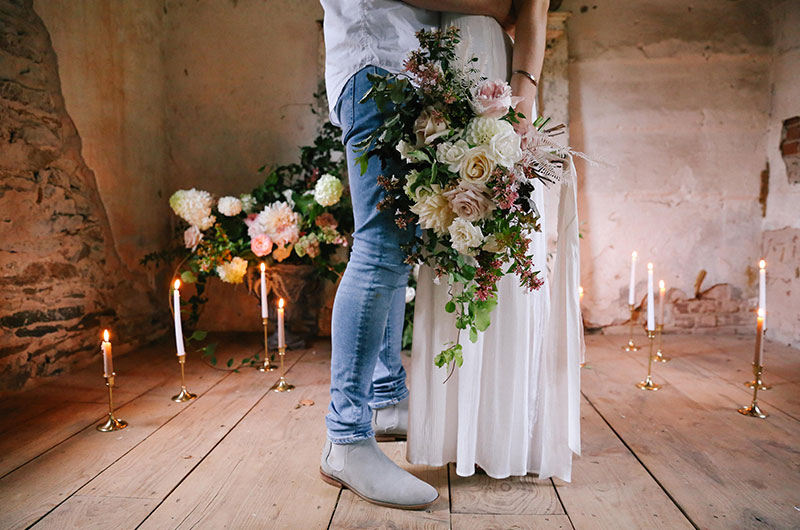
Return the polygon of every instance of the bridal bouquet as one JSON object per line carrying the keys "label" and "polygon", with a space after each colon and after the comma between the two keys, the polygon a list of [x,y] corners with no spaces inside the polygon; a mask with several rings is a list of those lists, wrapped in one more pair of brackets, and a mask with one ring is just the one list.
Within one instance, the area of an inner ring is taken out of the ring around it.
{"label": "bridal bouquet", "polygon": [[[522,286],[533,291],[544,283],[529,253],[529,233],[540,230],[540,215],[530,195],[538,181],[553,182],[560,178],[569,151],[552,140],[551,135],[561,127],[543,130],[547,120],[539,118],[526,128],[520,125],[523,116],[514,109],[518,101],[505,81],[480,79],[473,65],[475,61],[457,57],[458,29],[419,31],[420,48],[407,57],[404,75],[370,76],[372,86],[363,100],[374,100],[387,119],[361,146],[364,150],[360,160],[363,172],[370,156],[377,155],[390,167],[404,167],[400,174],[380,176],[378,180],[387,193],[378,209],[393,211],[398,227],[419,225],[422,234],[406,249],[408,264],[425,263],[434,269],[437,279],[444,277],[450,286],[450,298],[444,309],[455,314],[457,329],[467,330],[472,343],[490,324],[490,314],[496,304],[497,281],[506,274],[516,274]],[[463,365],[461,345],[451,342],[435,359],[436,366]]]}

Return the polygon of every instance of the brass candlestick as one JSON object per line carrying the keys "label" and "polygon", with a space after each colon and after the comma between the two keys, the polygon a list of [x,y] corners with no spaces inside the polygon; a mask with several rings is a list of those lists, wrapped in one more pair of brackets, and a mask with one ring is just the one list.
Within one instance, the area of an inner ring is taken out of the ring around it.
{"label": "brass candlestick", "polygon": [[[759,371],[755,379],[751,381],[745,382],[744,385],[749,388],[755,388],[757,385],[759,390],[767,390],[771,389],[771,384],[764,384],[761,378],[761,372]],[[754,372],[755,374],[755,369]]]}
{"label": "brass candlestick", "polygon": [[[763,419],[769,417],[768,413],[762,411],[759,407],[757,401],[757,394],[760,387],[759,383],[753,386],[753,396],[751,404],[749,406],[738,409],[739,413],[746,416],[761,418]],[[753,364],[753,370],[756,382],[760,382],[763,368],[761,365]]]}
{"label": "brass candlestick", "polygon": [[189,392],[186,387],[185,380],[185,373],[184,369],[185,361],[185,355],[179,355],[179,362],[181,370],[181,389],[180,393],[172,397],[172,401],[177,402],[184,402],[189,401],[194,399],[198,396]]}
{"label": "brass candlestick", "polygon": [[662,340],[663,324],[659,324],[656,326],[657,342],[657,350],[655,355],[653,359],[656,362],[668,362],[671,358],[663,356],[662,347]]}
{"label": "brass candlestick", "polygon": [[111,376],[105,376],[105,383],[108,389],[108,394],[109,410],[108,417],[105,423],[97,425],[96,429],[101,432],[109,432],[123,429],[129,425],[126,421],[117,419],[114,414],[113,405],[112,389],[114,385],[114,379],[115,373],[112,372]]}
{"label": "brass candlestick", "polygon": [[630,315],[630,335],[628,343],[622,347],[625,351],[632,352],[638,351],[639,347],[634,343],[633,338],[634,325],[635,309],[635,305],[629,303]]}
{"label": "brass candlestick", "polygon": [[262,372],[269,372],[273,371],[277,369],[277,367],[271,364],[269,356],[268,345],[268,319],[263,317],[262,321],[264,330],[264,348],[265,358],[262,365],[258,367],[258,370]]}
{"label": "brass candlestick", "polygon": [[754,380],[743,383],[750,388],[758,387],[759,390],[769,390],[772,386],[763,383],[761,379],[761,370],[756,374],[755,366],[761,365],[762,361],[765,329],[764,318],[760,312],[757,321],[756,349],[753,363],[755,377]]}
{"label": "brass candlestick", "polygon": [[647,330],[648,339],[650,344],[649,348],[648,363],[648,371],[646,379],[636,384],[637,387],[643,390],[656,391],[661,388],[661,385],[654,383],[651,376],[653,359],[654,357],[653,350],[655,339],[655,332],[652,330]]}
{"label": "brass candlestick", "polygon": [[270,389],[276,392],[286,392],[290,391],[296,387],[285,380],[285,373],[286,373],[284,361],[285,353],[285,346],[279,346],[279,350],[281,373],[280,379]]}

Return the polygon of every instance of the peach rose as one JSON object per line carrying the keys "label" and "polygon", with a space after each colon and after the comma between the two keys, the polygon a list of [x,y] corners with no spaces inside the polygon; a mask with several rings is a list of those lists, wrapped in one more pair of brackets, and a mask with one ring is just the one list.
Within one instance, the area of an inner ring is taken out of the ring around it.
{"label": "peach rose", "polygon": [[251,250],[256,256],[261,257],[268,255],[272,251],[273,243],[271,239],[265,234],[259,234],[251,239]]}

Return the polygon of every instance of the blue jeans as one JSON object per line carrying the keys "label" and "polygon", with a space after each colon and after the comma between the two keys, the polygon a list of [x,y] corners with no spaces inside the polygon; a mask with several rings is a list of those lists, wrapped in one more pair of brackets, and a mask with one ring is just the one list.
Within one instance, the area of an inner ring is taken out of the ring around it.
{"label": "blue jeans", "polygon": [[412,239],[413,231],[398,229],[391,212],[376,210],[385,193],[376,181],[379,175],[390,175],[402,168],[385,168],[376,157],[370,158],[367,171],[362,176],[354,145],[368,137],[384,120],[373,101],[358,103],[370,87],[366,73],[387,73],[380,68],[367,66],[352,77],[344,87],[336,108],[341,120],[346,151],[355,225],[354,240],[350,259],[337,291],[332,316],[331,402],[326,420],[329,440],[338,444],[352,443],[375,436],[371,424],[372,410],[390,406],[407,398],[406,375],[400,359],[401,342],[404,319],[405,293],[410,268],[404,262],[405,256],[399,245]]}

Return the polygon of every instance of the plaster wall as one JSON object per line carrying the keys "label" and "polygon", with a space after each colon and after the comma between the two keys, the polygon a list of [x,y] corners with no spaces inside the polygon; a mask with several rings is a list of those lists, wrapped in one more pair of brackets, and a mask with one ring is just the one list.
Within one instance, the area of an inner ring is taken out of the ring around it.
{"label": "plaster wall", "polygon": [[767,298],[768,318],[767,335],[771,338],[795,346],[800,346],[800,184],[792,184],[787,177],[786,165],[782,158],[779,146],[783,121],[800,115],[800,28],[800,3],[788,0],[774,2],[773,12],[774,42],[770,89],[771,101],[768,123],[766,147],[770,170],[766,212],[763,222],[763,253],[768,265]]}
{"label": "plaster wall", "polygon": [[627,289],[631,250],[639,251],[637,304],[645,297],[647,261],[655,262],[656,280],[664,279],[669,287],[694,294],[694,282],[701,268],[707,271],[705,286],[726,282],[741,290],[746,298],[755,296],[752,268],[760,256],[760,208],[758,198],[761,171],[765,168],[765,131],[769,118],[769,82],[772,36],[768,2],[713,0],[700,3],[677,0],[625,0],[595,3],[567,0],[562,8],[573,12],[568,24],[571,141],[574,146],[609,165],[580,167],[579,204],[584,239],[581,262],[585,318],[590,324],[609,325],[627,320]]}
{"label": "plaster wall", "polygon": [[140,0],[136,2],[120,2],[112,0],[73,0],[67,1],[35,0],[34,9],[44,21],[58,58],[59,74],[67,111],[75,123],[82,141],[82,155],[96,176],[98,187],[108,216],[117,250],[129,270],[140,270],[138,264],[143,254],[164,246],[167,242],[170,212],[166,201],[170,190],[164,186],[168,168],[165,126],[165,87],[163,71],[164,16],[162,0]]}

